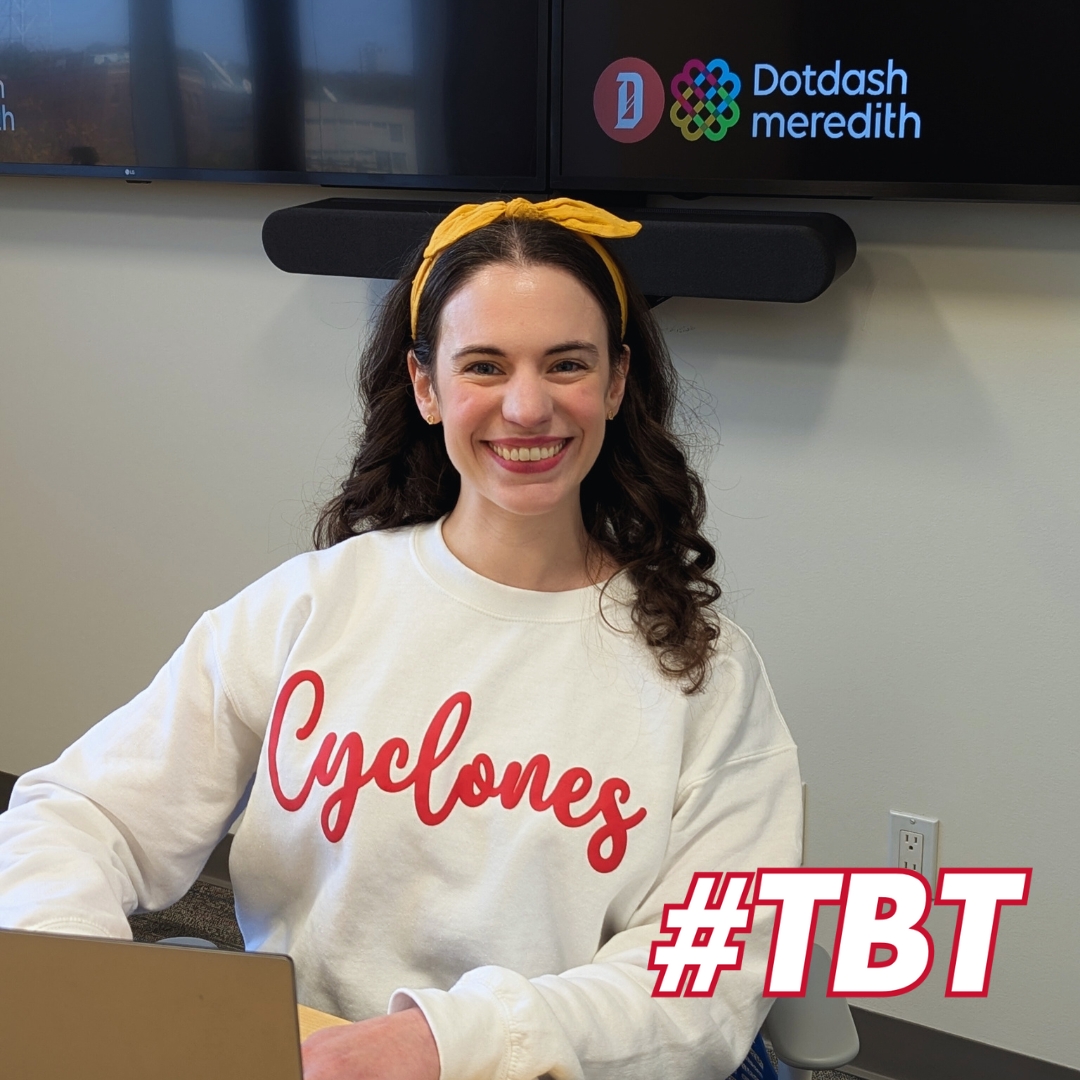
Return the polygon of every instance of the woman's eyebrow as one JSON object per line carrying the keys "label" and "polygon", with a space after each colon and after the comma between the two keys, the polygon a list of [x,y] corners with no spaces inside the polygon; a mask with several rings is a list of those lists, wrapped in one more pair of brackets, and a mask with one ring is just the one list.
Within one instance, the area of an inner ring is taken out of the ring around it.
{"label": "woman's eyebrow", "polygon": [[[600,352],[592,342],[581,340],[560,343],[547,349],[543,355],[547,356],[572,351],[583,351],[598,356]],[[455,351],[452,355],[453,361],[468,355],[485,355],[503,358],[508,355],[498,347],[490,345],[472,344]]]}
{"label": "woman's eyebrow", "polygon": [[545,355],[548,356],[554,354],[572,351],[584,351],[599,356],[599,351],[595,345],[588,341],[570,341],[561,343],[546,350]]}
{"label": "woman's eyebrow", "polygon": [[455,360],[467,355],[486,355],[500,357],[505,357],[506,353],[502,350],[494,346],[475,344],[466,346],[454,352],[452,358]]}

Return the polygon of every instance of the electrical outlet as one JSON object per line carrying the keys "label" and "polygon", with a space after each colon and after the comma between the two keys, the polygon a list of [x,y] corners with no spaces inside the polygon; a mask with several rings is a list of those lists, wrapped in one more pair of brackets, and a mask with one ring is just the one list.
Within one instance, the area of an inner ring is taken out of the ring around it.
{"label": "electrical outlet", "polygon": [[918,831],[901,829],[899,838],[900,844],[898,866],[922,874],[923,870],[924,834]]}
{"label": "electrical outlet", "polygon": [[887,866],[911,870],[923,876],[929,883],[932,891],[936,887],[938,867],[938,838],[939,820],[897,811],[889,811],[889,841]]}

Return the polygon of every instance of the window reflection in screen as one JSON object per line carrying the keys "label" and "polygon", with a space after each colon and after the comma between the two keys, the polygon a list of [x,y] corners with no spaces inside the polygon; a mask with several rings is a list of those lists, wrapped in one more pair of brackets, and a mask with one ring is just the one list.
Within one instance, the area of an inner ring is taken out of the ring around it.
{"label": "window reflection in screen", "polygon": [[172,23],[174,36],[180,119],[178,134],[185,166],[194,168],[252,170],[256,168],[253,120],[253,95],[252,68],[243,0],[172,0]]}
{"label": "window reflection in screen", "polygon": [[540,5],[498,0],[25,0],[0,2],[0,107],[10,114],[9,130],[0,129],[0,162],[286,173],[299,180],[304,173],[337,175],[463,177],[534,176],[537,172],[537,105],[541,102]]}
{"label": "window reflection in screen", "polygon": [[391,174],[441,173],[429,159],[421,170],[417,149],[413,25],[430,25],[425,8],[430,6],[429,0],[302,0],[301,42],[305,82],[304,119],[305,166],[311,171]]}

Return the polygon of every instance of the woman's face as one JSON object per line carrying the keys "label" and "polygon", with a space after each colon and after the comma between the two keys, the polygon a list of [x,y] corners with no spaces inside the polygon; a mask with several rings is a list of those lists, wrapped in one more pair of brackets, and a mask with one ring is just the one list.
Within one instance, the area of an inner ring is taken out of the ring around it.
{"label": "woman's face", "polygon": [[409,364],[418,404],[425,417],[432,416],[443,424],[448,457],[461,476],[462,499],[481,498],[512,514],[537,515],[578,506],[579,486],[599,455],[609,413],[617,410],[622,400],[629,352],[626,348],[615,371],[609,360],[607,327],[597,300],[572,274],[557,268],[496,263],[482,268],[444,304],[434,365],[434,383],[409,354]]}

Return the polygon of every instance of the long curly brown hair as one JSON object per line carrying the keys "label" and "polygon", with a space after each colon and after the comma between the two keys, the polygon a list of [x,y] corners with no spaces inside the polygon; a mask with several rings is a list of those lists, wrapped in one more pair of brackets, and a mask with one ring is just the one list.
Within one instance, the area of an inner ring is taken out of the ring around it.
{"label": "long curly brown hair", "polygon": [[636,590],[631,616],[663,673],[677,680],[688,694],[703,688],[720,629],[714,607],[722,591],[710,575],[717,553],[701,532],[706,510],[705,489],[672,427],[679,383],[665,344],[646,301],[624,273],[629,311],[625,338],[621,332],[621,311],[611,275],[596,251],[568,229],[548,221],[504,218],[463,237],[439,256],[426,283],[420,305],[415,341],[410,330],[410,289],[422,255],[418,249],[383,302],[360,360],[358,376],[362,418],[351,469],[336,495],[321,509],[314,532],[315,547],[326,548],[360,533],[435,521],[450,512],[458,499],[460,479],[447,454],[441,429],[427,424],[416,407],[406,359],[410,347],[422,368],[434,364],[441,311],[450,297],[481,267],[493,263],[552,266],[570,272],[596,298],[607,322],[610,358],[615,363],[625,340],[631,356],[624,397],[615,419],[608,423],[600,455],[580,487],[581,510],[588,540],[628,574]]}

